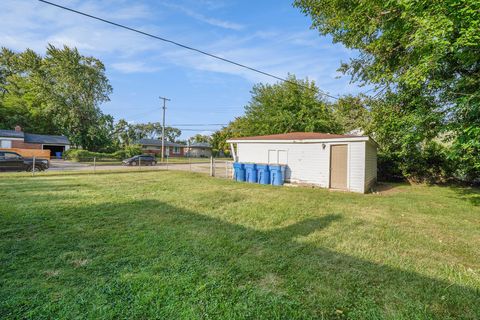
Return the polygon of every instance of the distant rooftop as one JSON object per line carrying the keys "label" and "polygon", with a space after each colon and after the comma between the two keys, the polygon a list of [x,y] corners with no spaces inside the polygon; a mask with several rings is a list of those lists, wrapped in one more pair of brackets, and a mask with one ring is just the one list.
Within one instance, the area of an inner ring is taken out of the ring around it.
{"label": "distant rooftop", "polygon": [[209,143],[203,142],[201,143],[193,143],[188,146],[191,148],[211,148],[211,145]]}
{"label": "distant rooftop", "polygon": [[7,130],[0,129],[0,137],[18,138],[24,138],[24,133],[23,131]]}
{"label": "distant rooftop", "polygon": [[65,145],[69,145],[70,143],[67,137],[58,135],[48,135],[32,134],[26,133],[24,134],[25,138],[25,142],[29,143],[44,144],[54,144]]}
{"label": "distant rooftop", "polygon": [[[140,139],[138,142],[139,144],[143,145],[156,146],[160,146],[160,148],[162,144],[162,140],[158,139]],[[173,143],[165,140],[164,146],[181,147],[185,147],[185,145],[177,143]]]}

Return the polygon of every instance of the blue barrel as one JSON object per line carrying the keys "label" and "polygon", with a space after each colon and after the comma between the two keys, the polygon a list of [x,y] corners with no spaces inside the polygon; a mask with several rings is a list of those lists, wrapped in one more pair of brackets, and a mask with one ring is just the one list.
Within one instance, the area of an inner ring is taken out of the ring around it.
{"label": "blue barrel", "polygon": [[236,162],[233,163],[234,171],[234,176],[236,181],[245,181],[245,173],[244,164]]}
{"label": "blue barrel", "polygon": [[270,184],[270,171],[268,165],[257,164],[257,182],[260,184]]}
{"label": "blue barrel", "polygon": [[257,181],[257,171],[256,164],[245,164],[246,177],[246,181],[252,183],[256,183]]}
{"label": "blue barrel", "polygon": [[57,160],[58,159],[62,159],[62,152],[55,152]]}
{"label": "blue barrel", "polygon": [[270,172],[271,178],[271,184],[274,185],[279,185],[277,186],[283,185],[284,180],[283,169],[282,171],[282,166],[278,165],[269,165]]}

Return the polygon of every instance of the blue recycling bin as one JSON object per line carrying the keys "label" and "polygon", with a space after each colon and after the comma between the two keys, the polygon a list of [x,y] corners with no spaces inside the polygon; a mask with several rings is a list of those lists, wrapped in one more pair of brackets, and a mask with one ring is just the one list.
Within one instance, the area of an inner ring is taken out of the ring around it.
{"label": "blue recycling bin", "polygon": [[256,164],[245,164],[246,180],[247,182],[252,183],[256,183],[257,181],[257,171]]}
{"label": "blue recycling bin", "polygon": [[244,164],[236,162],[233,163],[234,171],[234,177],[236,181],[245,181],[245,171]]}
{"label": "blue recycling bin", "polygon": [[55,152],[56,158],[58,159],[62,159],[62,152]]}
{"label": "blue recycling bin", "polygon": [[257,182],[260,184],[270,184],[270,171],[268,165],[258,164],[257,165]]}
{"label": "blue recycling bin", "polygon": [[272,185],[276,185],[280,186],[283,185],[284,181],[284,170],[282,170],[282,166],[278,165],[269,165],[271,182]]}

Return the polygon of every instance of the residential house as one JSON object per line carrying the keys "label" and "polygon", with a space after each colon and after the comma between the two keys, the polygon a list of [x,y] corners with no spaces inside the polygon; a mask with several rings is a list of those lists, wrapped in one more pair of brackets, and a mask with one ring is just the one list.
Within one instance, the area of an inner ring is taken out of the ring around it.
{"label": "residential house", "polygon": [[[155,154],[161,155],[162,140],[158,139],[140,139],[138,142],[141,146],[144,153]],[[164,147],[165,151],[164,152],[165,156],[172,157],[183,157],[185,154],[185,145],[177,143],[173,143],[168,141],[164,141]]]}
{"label": "residential house", "polygon": [[0,129],[0,148],[5,149],[23,149],[50,150],[50,156],[55,156],[58,152],[62,153],[70,148],[70,143],[67,137],[56,135],[46,135],[34,134],[23,132],[21,126],[16,126],[14,130],[6,130]]}
{"label": "residential house", "polygon": [[186,156],[191,157],[211,157],[212,153],[212,148],[210,144],[208,143],[195,143],[188,145],[186,148]]}

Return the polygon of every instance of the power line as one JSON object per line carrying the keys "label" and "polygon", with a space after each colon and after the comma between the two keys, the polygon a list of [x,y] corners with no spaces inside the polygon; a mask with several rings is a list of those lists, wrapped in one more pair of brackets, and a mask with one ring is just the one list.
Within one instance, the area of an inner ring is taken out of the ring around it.
{"label": "power line", "polygon": [[[185,45],[172,40],[161,37],[124,25],[108,20],[76,10],[57,4],[48,1],[42,0],[37,0],[46,4],[81,15],[100,21],[134,32],[156,39],[162,41],[175,45],[185,49],[193,51],[210,57],[216,59],[241,67],[284,82],[294,84],[301,87],[311,90],[311,88],[303,85],[261,70],[236,62],[232,60],[221,57],[196,48]],[[338,98],[323,91],[319,89],[319,94],[320,94],[333,99],[338,99]]]}

